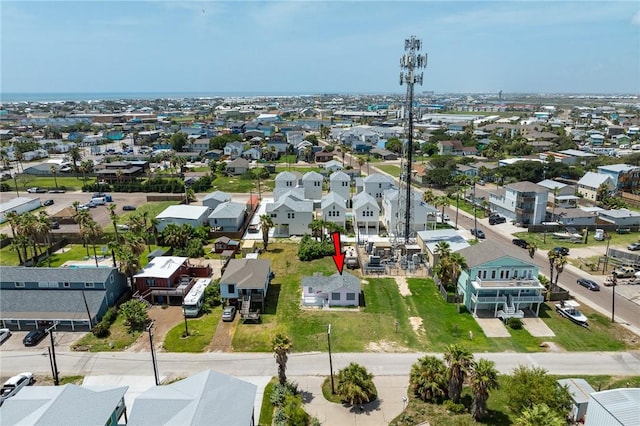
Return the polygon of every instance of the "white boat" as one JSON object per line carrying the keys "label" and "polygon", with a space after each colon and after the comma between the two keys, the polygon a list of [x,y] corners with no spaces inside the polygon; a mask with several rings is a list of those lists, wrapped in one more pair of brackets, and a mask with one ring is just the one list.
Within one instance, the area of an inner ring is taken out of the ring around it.
{"label": "white boat", "polygon": [[569,319],[575,323],[584,327],[588,327],[588,319],[581,311],[577,309],[580,305],[574,301],[564,301],[559,303],[555,304],[557,311],[563,316]]}

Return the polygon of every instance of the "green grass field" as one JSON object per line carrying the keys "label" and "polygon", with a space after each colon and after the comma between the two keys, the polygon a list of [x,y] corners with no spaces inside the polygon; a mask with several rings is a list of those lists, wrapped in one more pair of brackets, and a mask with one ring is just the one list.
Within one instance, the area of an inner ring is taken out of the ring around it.
{"label": "green grass field", "polygon": [[389,174],[394,177],[398,178],[400,175],[400,167],[396,165],[378,164],[376,164],[375,167]]}
{"label": "green grass field", "polygon": [[[55,180],[53,177],[43,177],[21,174],[16,178],[18,185],[19,192],[26,192],[27,189],[33,187],[41,187],[48,190],[56,188],[56,180],[57,182],[57,187],[61,188],[63,187],[68,191],[80,190],[82,186],[85,183],[81,177],[57,176]],[[16,187],[13,180],[7,182],[12,188]],[[94,182],[96,178],[87,178],[87,182]]]}
{"label": "green grass field", "polygon": [[222,307],[216,307],[211,313],[206,314],[199,318],[188,319],[189,337],[183,337],[185,330],[185,323],[181,322],[171,329],[166,335],[163,344],[166,351],[171,352],[203,352],[211,342],[222,313]]}
{"label": "green grass field", "polygon": [[93,333],[88,333],[82,338],[77,341],[72,345],[72,349],[78,351],[102,352],[109,351],[122,351],[135,342],[140,335],[142,331],[136,331],[132,333],[128,332],[127,328],[124,324],[124,318],[119,314],[117,318],[110,328],[110,335],[104,338],[96,338]]}

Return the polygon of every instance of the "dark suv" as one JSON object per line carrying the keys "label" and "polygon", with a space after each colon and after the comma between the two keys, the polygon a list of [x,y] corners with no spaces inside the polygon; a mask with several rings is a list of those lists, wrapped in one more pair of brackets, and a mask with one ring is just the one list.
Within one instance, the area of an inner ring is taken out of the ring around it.
{"label": "dark suv", "polygon": [[569,254],[569,249],[565,247],[556,247],[552,250],[556,253],[565,256]]}
{"label": "dark suv", "polygon": [[489,218],[489,224],[492,225],[504,223],[506,223],[506,218],[502,216],[496,215],[494,215]]}
{"label": "dark suv", "polygon": [[528,244],[525,240],[521,239],[514,239],[513,238],[512,243],[522,248],[528,248]]}

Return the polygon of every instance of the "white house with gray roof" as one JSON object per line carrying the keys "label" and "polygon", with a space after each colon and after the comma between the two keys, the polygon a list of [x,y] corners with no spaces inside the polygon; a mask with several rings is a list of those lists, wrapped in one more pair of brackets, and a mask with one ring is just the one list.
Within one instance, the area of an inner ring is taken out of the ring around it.
{"label": "white house with gray roof", "polygon": [[246,204],[238,202],[228,201],[218,205],[208,217],[209,226],[214,230],[223,231],[236,232],[241,229],[246,217]]}
{"label": "white house with gray roof", "polygon": [[16,330],[28,330],[57,321],[62,329],[85,331],[100,321],[109,307],[113,306],[127,289],[126,277],[115,268],[107,267],[70,268],[28,267],[6,267],[0,267],[0,314],[1,328],[8,328]]}
{"label": "white house with gray roof", "polygon": [[614,209],[601,211],[598,215],[598,220],[607,223],[614,224],[618,226],[636,226],[640,225],[640,213],[624,208],[619,209]]}
{"label": "white house with gray roof", "polygon": [[481,243],[461,249],[457,252],[466,259],[467,268],[462,271],[457,282],[457,293],[461,295],[466,308],[476,316],[481,309],[494,317],[505,319],[512,317],[524,318],[523,309],[529,309],[533,315],[538,316],[540,306],[544,301],[545,287],[538,281],[539,267],[531,261],[526,250],[514,250],[513,246],[492,240],[488,240]]}
{"label": "white house with gray roof", "polygon": [[0,417],[3,426],[32,425],[118,425],[120,417],[126,412],[124,396],[129,387],[127,386],[108,388],[102,387],[96,388],[66,384],[61,386],[27,386],[3,403]]}
{"label": "white house with gray roof", "polygon": [[524,225],[535,224],[539,224],[545,221],[548,193],[548,189],[529,181],[524,181],[506,185],[505,188],[501,188],[490,192],[489,202],[492,210],[506,217]]}
{"label": "white house with gray roof", "polygon": [[579,193],[581,193],[584,199],[596,202],[600,201],[598,194],[598,190],[602,184],[608,194],[615,190],[615,184],[610,175],[591,172],[587,172],[577,183],[577,189]]}
{"label": "white house with gray roof", "polygon": [[359,306],[360,284],[359,278],[344,270],[343,275],[337,272],[330,276],[325,276],[321,273],[316,273],[312,276],[303,276],[301,284],[302,288],[302,302],[303,306],[321,306],[325,307],[338,306]]}
{"label": "white house with gray roof", "polygon": [[341,171],[344,169],[344,165],[340,161],[336,160],[331,160],[326,163],[324,167],[327,172],[332,173],[337,171]]}
{"label": "white house with gray roof", "polygon": [[257,389],[257,385],[211,370],[207,370],[193,376],[162,386],[155,386],[136,397],[129,415],[127,425],[131,426],[194,425],[214,424],[229,426],[249,426],[257,423],[254,417],[254,407]]}
{"label": "white house with gray roof", "polygon": [[267,294],[270,280],[271,270],[271,262],[266,259],[255,259],[244,258],[240,259],[231,259],[223,273],[219,283],[221,296],[225,301],[241,299],[244,296],[250,296],[255,300],[263,301]]}
{"label": "white house with gray roof", "polygon": [[380,212],[380,207],[374,198],[366,192],[360,192],[352,198],[353,207],[352,207],[354,218],[354,228],[367,234],[370,229],[374,229],[376,234],[379,232]]}
{"label": "white house with gray roof", "polygon": [[332,222],[346,229],[346,223],[347,201],[339,194],[335,192],[330,192],[322,198],[321,205],[322,219],[327,222]]}
{"label": "white house with gray roof", "polygon": [[[429,229],[435,227],[437,209],[423,201],[421,195],[416,191],[411,191],[411,211],[412,225],[410,231],[415,232]],[[399,189],[390,189],[383,192],[382,209],[382,221],[389,233],[397,233],[398,218],[399,200]]]}
{"label": "white house with gray roof", "polygon": [[304,174],[302,178],[302,185],[304,189],[304,195],[305,199],[312,200],[320,200],[322,197],[323,186],[323,182],[324,178],[321,174],[314,171],[311,171]]}
{"label": "white house with gray roof", "polygon": [[378,204],[381,204],[384,191],[394,188],[394,180],[389,176],[378,173],[373,173],[360,180],[356,179],[356,192],[364,191],[365,192],[375,199]]}
{"label": "white house with gray roof", "polygon": [[351,188],[350,189],[351,178],[347,174],[341,171],[336,171],[331,174],[329,178],[329,191],[336,193],[346,200],[350,200]]}
{"label": "white house with gray roof", "polygon": [[618,425],[637,425],[640,418],[640,388],[620,388],[591,393],[585,417],[585,426]]}
{"label": "white house with gray roof", "polygon": [[287,171],[278,173],[274,180],[275,184],[274,191],[274,200],[278,200],[282,195],[296,188],[301,186],[302,175],[297,172],[290,172]]}
{"label": "white house with gray roof", "polygon": [[208,224],[208,217],[212,210],[211,208],[206,206],[184,205],[173,205],[168,207],[156,216],[158,223],[157,227],[158,232],[162,232],[169,224],[173,224],[180,226],[187,224],[193,227],[203,226]]}
{"label": "white house with gray roof", "polygon": [[212,209],[212,212],[219,204],[233,200],[231,194],[225,192],[219,191],[215,191],[208,194],[204,197],[202,201],[202,205],[208,207]]}
{"label": "white house with gray roof", "polygon": [[302,200],[291,194],[284,194],[274,202],[266,204],[266,213],[270,216],[272,221],[275,226],[275,235],[285,237],[296,235],[302,235],[310,233],[309,225],[313,219],[314,207],[312,201]]}

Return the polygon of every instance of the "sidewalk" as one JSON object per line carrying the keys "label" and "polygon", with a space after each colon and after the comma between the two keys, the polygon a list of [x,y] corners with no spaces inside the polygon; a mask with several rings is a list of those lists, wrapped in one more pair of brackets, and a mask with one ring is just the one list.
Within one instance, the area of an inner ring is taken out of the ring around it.
{"label": "sidewalk", "polygon": [[305,409],[310,415],[317,418],[322,425],[366,425],[375,426],[388,424],[403,411],[404,407],[403,397],[407,395],[408,383],[408,376],[374,376],[373,380],[378,392],[378,400],[362,405],[363,411],[361,412],[359,407],[352,407],[327,401],[322,394],[322,384],[325,378],[324,376],[301,376],[289,377],[289,379],[297,383],[302,392]]}

